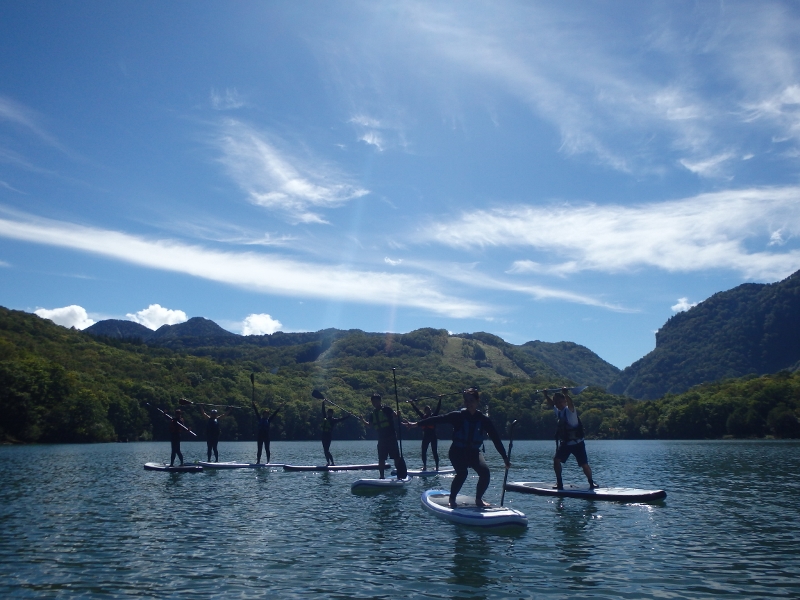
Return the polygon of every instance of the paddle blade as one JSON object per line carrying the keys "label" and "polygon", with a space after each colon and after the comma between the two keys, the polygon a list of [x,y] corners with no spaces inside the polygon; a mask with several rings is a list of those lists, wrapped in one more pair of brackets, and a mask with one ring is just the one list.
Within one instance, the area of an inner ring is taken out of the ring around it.
{"label": "paddle blade", "polygon": [[311,394],[313,398],[320,399],[325,399],[325,397],[319,390],[315,389],[314,389]]}
{"label": "paddle blade", "polygon": [[179,404],[184,406],[193,404],[192,402],[184,398],[180,398],[182,399],[179,399]]}
{"label": "paddle blade", "polygon": [[397,474],[397,479],[405,479],[408,473],[406,463],[403,457],[399,457],[395,462],[395,466]]}

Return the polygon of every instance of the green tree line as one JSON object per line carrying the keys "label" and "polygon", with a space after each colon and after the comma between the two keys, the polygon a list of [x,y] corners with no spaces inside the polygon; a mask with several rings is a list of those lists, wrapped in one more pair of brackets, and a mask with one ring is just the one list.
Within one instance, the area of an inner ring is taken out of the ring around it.
{"label": "green tree line", "polygon": [[[395,406],[393,368],[396,374],[399,401],[404,415],[416,418],[405,400],[412,397],[433,396],[479,385],[484,408],[502,431],[509,421],[518,419],[517,439],[552,439],[554,428],[554,415],[544,407],[537,388],[579,384],[524,364],[534,376],[503,379],[481,375],[486,369],[465,373],[442,360],[448,334],[444,330],[424,329],[402,335],[380,335],[354,331],[328,341],[273,348],[240,348],[232,355],[225,349],[195,348],[193,354],[131,342],[98,339],[78,331],[65,329],[32,314],[0,308],[0,440],[28,443],[130,441],[168,438],[167,419],[155,409],[171,413],[182,407],[188,423],[203,439],[204,421],[197,404],[235,405],[222,423],[222,440],[255,439],[256,420],[250,403],[280,411],[273,427],[273,439],[298,440],[319,439],[322,403],[312,398],[311,390],[318,389],[343,408],[358,415],[367,414],[371,392],[381,393],[388,404]],[[800,375],[783,372],[772,375],[729,380],[696,387],[688,392],[651,401],[638,401],[590,387],[575,398],[588,436],[603,439],[676,439],[733,437],[800,437]],[[338,426],[334,434],[341,439],[369,438],[373,433],[352,417]],[[458,395],[445,397],[442,410],[456,410],[461,404]],[[403,438],[419,438],[419,429],[404,430]],[[435,405],[435,398],[419,402]]]}

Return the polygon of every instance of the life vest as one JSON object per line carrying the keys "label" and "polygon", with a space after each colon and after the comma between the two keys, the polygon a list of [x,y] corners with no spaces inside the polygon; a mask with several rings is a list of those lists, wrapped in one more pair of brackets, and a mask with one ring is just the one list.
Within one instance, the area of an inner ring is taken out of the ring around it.
{"label": "life vest", "polygon": [[386,414],[386,407],[382,406],[378,409],[374,410],[373,426],[378,432],[381,437],[388,436],[394,436],[395,432],[393,423],[393,419]]}
{"label": "life vest", "polygon": [[327,417],[323,419],[323,421],[321,427],[322,432],[325,433],[331,432],[333,427],[329,419]]}
{"label": "life vest", "polygon": [[466,408],[460,410],[462,417],[460,427],[454,427],[452,445],[457,448],[462,448],[478,450],[482,447],[484,440],[484,434],[482,414],[477,410],[474,417],[470,418],[468,411]]}
{"label": "life vest", "polygon": [[570,427],[566,419],[566,416],[563,411],[569,410],[566,408],[561,411],[557,411],[558,417],[555,439],[562,442],[582,441],[584,437],[584,429],[579,416],[578,417],[578,427]]}
{"label": "life vest", "polygon": [[214,418],[208,420],[207,427],[206,429],[207,437],[211,438],[219,436],[220,432],[220,425],[218,419]]}

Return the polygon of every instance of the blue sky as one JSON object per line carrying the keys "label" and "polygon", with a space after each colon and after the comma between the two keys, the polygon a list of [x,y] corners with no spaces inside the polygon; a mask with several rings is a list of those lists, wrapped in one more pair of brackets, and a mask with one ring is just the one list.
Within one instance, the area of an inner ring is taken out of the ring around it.
{"label": "blue sky", "polygon": [[336,328],[402,332],[430,326],[460,332],[489,331],[516,345],[531,340],[577,342],[622,369],[655,348],[654,332],[674,313],[743,282],[775,282],[800,269],[800,9],[796,2],[147,2],[1,2],[0,22],[0,306],[33,312],[79,329],[106,318],[132,319],[153,328],[199,315],[244,334]]}

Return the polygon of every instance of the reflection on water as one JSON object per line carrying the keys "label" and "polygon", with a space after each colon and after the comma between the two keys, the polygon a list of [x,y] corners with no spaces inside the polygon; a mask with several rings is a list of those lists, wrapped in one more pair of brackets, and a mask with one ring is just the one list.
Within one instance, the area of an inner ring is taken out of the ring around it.
{"label": "reflection on water", "polygon": [[[139,596],[154,597],[316,596],[339,598],[570,598],[574,597],[613,598],[800,597],[800,525],[798,521],[800,442],[588,442],[592,466],[600,483],[667,489],[667,500],[656,504],[627,504],[506,494],[505,503],[528,514],[529,530],[511,535],[483,532],[442,521],[422,509],[419,497],[424,489],[449,488],[451,477],[412,481],[405,489],[365,497],[350,493],[350,483],[372,473],[286,473],[279,469],[213,470],[192,475],[143,471],[143,462],[163,460],[169,444],[0,447],[0,593],[5,597]],[[515,462],[509,480],[531,481],[552,479],[552,447],[550,442],[515,442]],[[319,442],[273,444],[273,460],[303,465],[318,460]],[[374,462],[374,442],[337,442],[337,458],[343,463]],[[251,461],[254,443],[228,443],[221,449],[226,460]],[[486,457],[496,473],[486,499],[499,501],[502,470],[499,457]],[[205,459],[205,443],[184,443],[187,460]],[[565,468],[565,482],[579,482],[583,473]]]}

